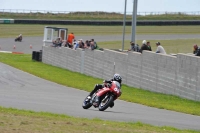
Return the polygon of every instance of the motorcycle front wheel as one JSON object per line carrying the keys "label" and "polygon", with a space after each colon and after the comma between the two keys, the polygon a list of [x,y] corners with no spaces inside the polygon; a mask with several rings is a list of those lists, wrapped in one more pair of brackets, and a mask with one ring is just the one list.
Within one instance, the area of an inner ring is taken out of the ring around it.
{"label": "motorcycle front wheel", "polygon": [[99,105],[99,111],[103,111],[107,109],[113,102],[114,100],[114,96],[112,95],[106,95],[102,100],[100,104]]}

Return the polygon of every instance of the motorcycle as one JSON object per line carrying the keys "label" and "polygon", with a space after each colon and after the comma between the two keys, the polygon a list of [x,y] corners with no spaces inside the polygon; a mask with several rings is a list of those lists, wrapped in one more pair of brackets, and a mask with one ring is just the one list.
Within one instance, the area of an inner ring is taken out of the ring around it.
{"label": "motorcycle", "polygon": [[15,43],[17,41],[21,42],[22,40],[22,35],[21,37],[16,37],[15,39]]}
{"label": "motorcycle", "polygon": [[96,109],[98,106],[99,111],[103,111],[107,109],[109,107],[113,105],[114,107],[114,102],[121,94],[120,84],[116,81],[112,81],[112,83],[105,85],[104,88],[101,89],[97,91],[97,92],[93,94],[91,98],[88,98],[88,95],[84,100],[82,106],[85,109],[87,109],[91,107],[92,106],[94,106]]}

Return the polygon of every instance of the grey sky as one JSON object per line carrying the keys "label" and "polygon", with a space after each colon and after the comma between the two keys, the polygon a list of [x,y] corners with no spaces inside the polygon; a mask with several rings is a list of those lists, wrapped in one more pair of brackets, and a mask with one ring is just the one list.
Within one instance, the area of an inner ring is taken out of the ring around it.
{"label": "grey sky", "polygon": [[[124,10],[124,1],[126,0],[0,0],[0,10],[3,9],[19,9],[38,10],[59,11],[104,11],[113,12],[111,11],[118,12],[123,12]],[[164,12],[166,11],[171,12],[183,12],[200,11],[200,0],[138,0],[138,12],[157,12],[161,11]],[[127,0],[127,12],[132,12],[132,4],[133,0]]]}

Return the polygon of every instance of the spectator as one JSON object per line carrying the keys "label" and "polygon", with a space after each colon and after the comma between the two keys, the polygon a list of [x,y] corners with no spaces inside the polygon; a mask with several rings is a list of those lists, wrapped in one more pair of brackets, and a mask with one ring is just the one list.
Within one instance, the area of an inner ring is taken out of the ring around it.
{"label": "spectator", "polygon": [[92,41],[90,41],[90,46],[91,50],[94,50],[95,48],[94,42]]}
{"label": "spectator", "polygon": [[149,46],[148,48],[146,40],[143,40],[142,45],[140,50],[141,54],[143,50],[149,50]]}
{"label": "spectator", "polygon": [[131,48],[127,50],[129,51],[133,51],[138,52],[140,51],[139,45],[134,43],[135,42],[130,42]]}
{"label": "spectator", "polygon": [[160,42],[157,42],[156,44],[157,48],[156,53],[166,54],[165,49],[161,46]]}
{"label": "spectator", "polygon": [[194,44],[193,49],[194,47],[193,54],[196,54],[198,49],[198,45],[196,44]]}
{"label": "spectator", "polygon": [[147,43],[148,49],[150,51],[152,51],[149,40]]}
{"label": "spectator", "polygon": [[80,39],[80,44],[79,48],[85,48],[84,43],[82,39]]}
{"label": "spectator", "polygon": [[95,39],[91,39],[91,42],[94,42],[92,44],[93,46],[91,48],[92,50],[97,49],[99,48],[97,44],[94,40]]}
{"label": "spectator", "polygon": [[57,46],[61,47],[62,43],[61,38],[59,36],[57,39],[52,41],[53,45],[51,46],[55,47],[59,47]]}
{"label": "spectator", "polygon": [[90,43],[87,39],[85,42],[85,46],[86,48],[90,48]]}
{"label": "spectator", "polygon": [[78,48],[83,48],[82,45],[81,41],[79,39],[74,45],[74,50],[76,50]]}
{"label": "spectator", "polygon": [[75,38],[74,33],[73,32],[69,34],[67,39],[67,43],[71,45],[74,45],[71,43],[75,41],[73,41]]}
{"label": "spectator", "polygon": [[195,54],[195,56],[200,56],[200,47],[198,47],[197,43],[196,45],[195,43],[194,48],[193,54]]}

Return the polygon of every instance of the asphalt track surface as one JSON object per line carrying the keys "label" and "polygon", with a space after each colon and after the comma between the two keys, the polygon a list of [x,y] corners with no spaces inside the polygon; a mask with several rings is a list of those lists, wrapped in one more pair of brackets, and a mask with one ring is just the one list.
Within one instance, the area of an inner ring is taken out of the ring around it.
{"label": "asphalt track surface", "polygon": [[[160,109],[145,106],[133,103],[126,102],[121,100],[116,100],[114,108],[110,108],[105,111],[101,112],[96,108],[91,107],[91,108],[85,111],[82,107],[82,102],[84,98],[88,95],[88,92],[60,85],[37,77],[4,64],[0,62],[0,106],[7,107],[11,107],[19,109],[31,110],[36,111],[43,111],[61,114],[64,114],[77,117],[92,118],[101,118],[99,119],[118,121],[135,122],[139,121],[145,123],[157,126],[170,126],[182,129],[191,129],[200,130],[200,116],[196,116]],[[30,53],[34,50],[40,50],[42,43],[42,37],[24,37],[23,42],[14,42],[14,39],[4,38],[0,38],[0,45],[7,44],[3,46],[9,50],[13,50],[12,45],[16,45],[16,50],[26,53]],[[104,41],[115,40],[120,40],[115,36],[111,36],[103,39]],[[182,38],[196,38],[200,35],[195,35],[187,36],[183,35]],[[96,41],[102,41],[103,36],[97,36],[93,37]],[[90,36],[80,36],[76,38],[90,39]],[[31,44],[27,42],[32,42],[33,49],[29,49],[29,44]],[[156,35],[150,39],[155,39],[160,36]],[[174,38],[174,36],[170,39],[180,39],[181,36]],[[141,40],[144,38],[148,40],[144,35]],[[163,39],[161,35],[159,39]]]}
{"label": "asphalt track surface", "polygon": [[88,94],[88,92],[60,85],[40,78],[19,70],[4,64],[0,62],[0,106],[7,107],[11,107],[19,109],[50,112],[61,114],[66,114],[71,116],[89,118],[98,118],[106,120],[121,121],[132,122],[136,122],[138,121],[158,126],[170,126],[182,129],[191,129],[200,130],[200,116],[195,116],[166,110],[154,108],[132,103],[127,102],[120,100],[116,100],[114,108],[109,108],[105,111],[100,111],[96,108],[91,107],[90,109],[86,110],[82,108],[82,102]]}
{"label": "asphalt track surface", "polygon": [[[14,42],[14,38],[0,38],[0,50],[3,51],[22,52],[22,53],[31,54],[33,50],[34,51],[38,51],[42,49],[43,41],[43,37],[23,37],[23,38],[22,42]],[[200,34],[176,34],[172,35],[172,34],[170,35],[137,35],[136,38],[138,40],[165,40],[182,39],[198,39],[200,38]],[[122,35],[98,35],[94,36],[75,36],[77,40],[78,39],[89,40],[93,38],[98,44],[98,42],[107,41],[121,41],[122,39]],[[130,40],[131,36],[130,35],[126,35],[125,38],[125,40]],[[30,44],[33,47],[31,48],[30,49]],[[14,48],[15,45],[15,50]]]}

